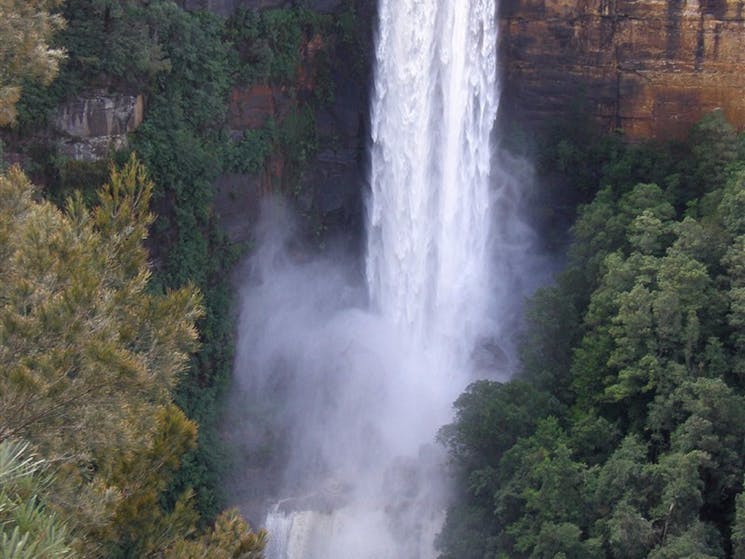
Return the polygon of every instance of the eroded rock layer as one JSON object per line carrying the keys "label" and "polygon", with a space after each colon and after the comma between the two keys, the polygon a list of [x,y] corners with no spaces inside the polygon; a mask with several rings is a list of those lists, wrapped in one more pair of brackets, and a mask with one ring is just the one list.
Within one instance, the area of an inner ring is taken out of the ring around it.
{"label": "eroded rock layer", "polygon": [[505,86],[504,107],[534,123],[546,122],[579,111],[588,113],[607,129],[623,129],[629,138],[659,138],[680,137],[704,114],[716,108],[722,108],[730,120],[741,128],[745,124],[745,0],[503,0],[501,18]]}

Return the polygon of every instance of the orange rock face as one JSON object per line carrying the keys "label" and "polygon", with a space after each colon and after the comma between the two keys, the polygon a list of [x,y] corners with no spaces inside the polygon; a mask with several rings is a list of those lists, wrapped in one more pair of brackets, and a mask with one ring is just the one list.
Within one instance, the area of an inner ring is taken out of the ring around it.
{"label": "orange rock face", "polygon": [[702,115],[719,107],[738,128],[745,128],[745,0],[503,0],[501,8],[502,56],[504,68],[504,102],[507,109],[517,112],[536,124],[568,114],[572,109],[587,112],[605,129],[621,129],[632,139],[682,137]]}
{"label": "orange rock face", "polygon": [[234,87],[231,93],[229,108],[229,124],[232,129],[243,129],[260,128],[271,117],[275,115],[275,89],[265,84],[257,84],[244,87]]}

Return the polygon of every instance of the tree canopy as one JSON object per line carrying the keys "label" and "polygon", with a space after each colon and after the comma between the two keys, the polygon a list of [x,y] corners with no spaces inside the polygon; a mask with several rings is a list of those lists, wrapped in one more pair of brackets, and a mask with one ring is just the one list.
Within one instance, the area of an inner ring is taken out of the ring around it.
{"label": "tree canopy", "polygon": [[[173,403],[173,391],[197,341],[196,320],[203,314],[198,290],[189,286],[163,293],[150,288],[148,253],[143,244],[153,217],[148,210],[153,187],[141,164],[133,158],[120,170],[113,168],[109,182],[100,189],[98,205],[89,210],[79,194],[69,198],[63,210],[35,197],[35,189],[17,167],[0,176],[0,409],[0,444],[30,443],[42,459],[55,464],[55,473],[39,493],[44,505],[66,524],[72,548],[80,557],[158,556],[178,550],[205,550],[201,556],[239,557],[247,549],[258,555],[263,548],[264,534],[253,534],[234,511],[219,517],[215,530],[202,539],[194,539],[197,518],[189,488],[183,491],[171,507],[160,500],[185,455],[196,443],[197,426]],[[4,535],[13,539],[13,523],[2,526]],[[35,507],[40,501],[34,496],[26,498],[27,506]]]}
{"label": "tree canopy", "polygon": [[64,51],[50,47],[50,41],[54,33],[63,27],[64,20],[58,15],[51,14],[49,10],[59,4],[59,0],[0,0],[0,126],[5,126],[14,122],[16,117],[16,104],[20,99],[23,81],[28,80],[37,80],[43,83],[48,83],[56,76],[60,62],[64,55]]}
{"label": "tree canopy", "polygon": [[[745,386],[743,379],[743,332],[745,310],[745,161],[738,136],[720,113],[711,114],[695,127],[679,152],[630,145],[607,155],[593,201],[579,208],[567,267],[555,284],[537,293],[531,302],[522,349],[522,373],[511,383],[477,382],[457,401],[455,422],[441,431],[456,466],[462,491],[460,503],[452,509],[440,540],[442,558],[681,558],[743,557],[743,477],[745,473]],[[622,164],[648,148],[648,158],[660,158],[652,173]]]}

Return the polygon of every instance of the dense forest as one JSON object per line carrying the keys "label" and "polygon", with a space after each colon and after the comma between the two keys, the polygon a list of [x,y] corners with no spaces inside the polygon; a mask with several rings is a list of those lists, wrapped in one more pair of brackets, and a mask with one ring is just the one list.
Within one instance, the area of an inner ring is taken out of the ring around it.
{"label": "dense forest", "polygon": [[541,169],[548,175],[561,175],[585,203],[579,206],[564,271],[530,300],[521,346],[521,372],[509,383],[477,381],[456,401],[454,423],[442,428],[439,437],[449,449],[461,492],[458,505],[451,508],[439,544],[445,558],[556,558],[611,557],[620,558],[745,557],[745,498],[743,491],[745,428],[745,397],[743,349],[745,249],[745,142],[717,111],[696,124],[685,143],[629,146],[618,137],[594,138],[576,129],[563,128],[541,154]]}

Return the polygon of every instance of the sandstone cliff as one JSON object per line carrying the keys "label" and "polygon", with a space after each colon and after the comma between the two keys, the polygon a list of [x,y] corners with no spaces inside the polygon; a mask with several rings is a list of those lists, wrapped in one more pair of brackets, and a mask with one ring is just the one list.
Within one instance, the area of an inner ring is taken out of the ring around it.
{"label": "sandstone cliff", "polygon": [[104,91],[93,91],[82,94],[58,107],[52,118],[52,127],[58,138],[58,147],[59,153],[72,159],[82,161],[93,161],[105,158],[113,151],[127,147],[128,143],[128,134],[136,130],[143,121],[144,109],[144,95],[111,94]]}
{"label": "sandstone cliff", "polygon": [[684,135],[690,126],[704,114],[716,108],[722,108],[730,120],[741,128],[745,124],[745,2],[730,0],[502,0],[501,13],[504,107],[512,114],[518,114],[536,124],[567,115],[573,110],[587,111],[606,129],[622,128],[629,138],[666,138]]}

